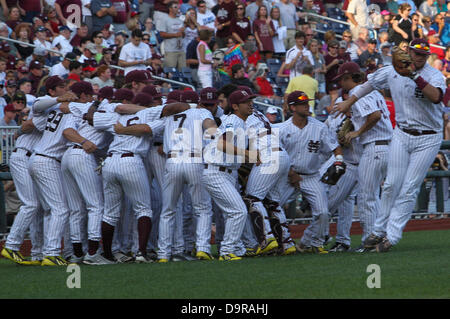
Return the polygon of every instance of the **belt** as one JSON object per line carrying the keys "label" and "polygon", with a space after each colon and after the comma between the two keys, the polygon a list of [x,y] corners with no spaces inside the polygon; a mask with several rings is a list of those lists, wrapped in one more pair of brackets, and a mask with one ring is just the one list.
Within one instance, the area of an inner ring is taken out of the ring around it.
{"label": "belt", "polygon": [[[28,157],[29,157],[33,154],[31,152],[25,149],[19,148],[21,149],[27,152],[26,153],[25,155]],[[18,150],[18,148],[16,148],[11,152],[17,152]]]}
{"label": "belt", "polygon": [[[219,171],[224,172],[226,172],[230,174],[232,173],[232,170],[226,167],[220,166],[214,166],[217,167]],[[205,169],[212,168],[213,166],[207,164],[203,164],[205,165]]]}
{"label": "belt", "polygon": [[40,154],[36,153],[35,155],[43,157],[46,157],[54,160],[60,163],[61,163],[61,161],[53,157],[42,154]]}
{"label": "belt", "polygon": [[[134,153],[122,153],[120,157],[122,158],[127,157],[134,157]],[[108,152],[107,157],[112,157],[113,153],[109,153]]]}
{"label": "belt", "polygon": [[160,146],[164,144],[161,142],[155,142],[154,141],[153,146]]}
{"label": "belt", "polygon": [[74,146],[73,144],[73,149],[83,149],[83,147],[75,144]]}
{"label": "belt", "polygon": [[272,152],[274,152],[281,151],[279,152],[283,151],[283,149],[279,147],[275,147],[277,148],[272,148]]}
{"label": "belt", "polygon": [[[390,141],[386,140],[378,140],[377,142],[376,140],[374,144],[377,145],[389,145],[390,143]],[[370,144],[372,143],[368,143],[366,144],[364,144],[363,148],[367,148],[365,147]]]}
{"label": "belt", "polygon": [[316,173],[310,174],[306,174],[295,171],[293,171],[299,175],[310,176],[315,174]]}
{"label": "belt", "polygon": [[[168,158],[175,158],[184,153],[181,152],[180,153],[176,154],[178,153],[170,153],[168,154]],[[188,156],[193,158],[196,157],[200,158],[201,156],[202,158],[202,154],[196,153],[190,152],[192,153],[186,153],[190,155]]]}
{"label": "belt", "polygon": [[433,134],[437,134],[437,132],[432,130],[420,130],[408,129],[399,127],[400,129],[401,130],[406,133],[414,136],[427,135]]}

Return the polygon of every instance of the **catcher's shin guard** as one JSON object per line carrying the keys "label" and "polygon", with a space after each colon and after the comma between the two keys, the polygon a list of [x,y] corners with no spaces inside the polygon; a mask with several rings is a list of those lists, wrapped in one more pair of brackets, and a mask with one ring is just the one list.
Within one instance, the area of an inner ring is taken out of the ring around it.
{"label": "catcher's shin guard", "polygon": [[245,195],[243,199],[247,207],[251,222],[258,244],[264,243],[265,239],[265,238],[264,216],[257,208],[253,203],[261,200],[255,197],[250,195]]}
{"label": "catcher's shin guard", "polygon": [[274,213],[279,211],[278,209],[279,203],[265,198],[263,201],[263,205],[265,206],[269,216],[269,221],[272,231],[272,232],[278,243],[279,247],[282,247],[283,239],[282,225],[279,219]]}

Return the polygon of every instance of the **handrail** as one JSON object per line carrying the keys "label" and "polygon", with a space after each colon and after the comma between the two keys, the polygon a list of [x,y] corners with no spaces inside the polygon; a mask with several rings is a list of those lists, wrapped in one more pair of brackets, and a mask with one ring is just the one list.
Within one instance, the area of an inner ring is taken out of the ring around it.
{"label": "handrail", "polygon": [[[12,42],[16,43],[21,44],[35,48],[36,48],[36,45],[29,43],[17,40],[8,38],[6,37],[0,36],[0,39],[3,40]],[[47,51],[52,52],[54,53],[62,56],[63,54],[59,51],[51,49],[44,49]]]}
{"label": "handrail", "polygon": [[253,100],[254,105],[255,104],[258,104],[263,106],[272,107],[276,108],[276,109],[281,111],[281,114],[282,122],[286,121],[285,120],[284,112],[282,108],[274,105],[262,102],[255,100]]}
{"label": "handrail", "polygon": [[196,91],[196,89],[193,85],[187,84],[183,82],[176,81],[174,80],[161,77],[152,75],[152,78],[162,81],[164,81],[170,83],[176,84],[182,86],[188,87],[192,89],[194,91]]}

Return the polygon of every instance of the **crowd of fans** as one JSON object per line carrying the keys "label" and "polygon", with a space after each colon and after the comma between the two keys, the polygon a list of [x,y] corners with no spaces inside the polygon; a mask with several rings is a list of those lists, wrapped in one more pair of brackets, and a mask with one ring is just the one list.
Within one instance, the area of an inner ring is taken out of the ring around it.
{"label": "crowd of fans", "polygon": [[[229,83],[248,86],[266,102],[281,106],[285,95],[294,90],[302,90],[317,101],[311,101],[311,113],[325,117],[339,87],[332,81],[340,65],[347,61],[355,61],[368,73],[391,62],[390,51],[393,45],[406,47],[409,41],[418,37],[427,39],[432,45],[429,63],[448,77],[450,73],[449,24],[450,14],[448,0],[432,0],[347,0],[343,2],[335,0],[278,0],[274,1],[258,0],[251,2],[228,0],[44,0],[0,0],[0,37],[21,41],[13,42],[0,39],[0,125],[18,125],[37,96],[44,94],[42,85],[47,75],[59,75],[70,81],[88,80],[92,83],[96,92],[106,86],[122,87],[124,75],[133,70],[147,69],[154,75],[190,83],[198,89],[211,86],[219,88]],[[159,82],[165,94],[172,89],[170,84]],[[336,20],[325,20],[321,17],[328,16]]]}

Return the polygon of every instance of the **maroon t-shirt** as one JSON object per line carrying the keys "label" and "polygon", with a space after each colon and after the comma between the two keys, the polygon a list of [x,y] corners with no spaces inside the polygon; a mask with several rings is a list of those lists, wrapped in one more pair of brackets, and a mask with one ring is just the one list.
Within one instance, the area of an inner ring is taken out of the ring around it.
{"label": "maroon t-shirt", "polygon": [[256,19],[253,23],[253,32],[258,35],[263,47],[261,51],[268,51],[273,52],[274,50],[273,42],[272,37],[270,34],[270,29],[275,30],[272,20],[268,26],[265,20]]}
{"label": "maroon t-shirt", "polygon": [[117,14],[113,19],[113,23],[124,24],[127,20],[127,15],[130,10],[130,8],[129,4],[127,0],[111,0],[111,2],[115,8],[117,13]]}
{"label": "maroon t-shirt", "polygon": [[163,12],[165,13],[169,13],[169,8],[168,10],[167,4],[164,4],[164,0],[154,0],[154,10],[157,11]]}
{"label": "maroon t-shirt", "polygon": [[[235,2],[231,1],[228,3],[224,2],[220,5],[216,16],[219,23],[220,24],[227,23],[225,22],[231,21],[232,18],[236,11],[236,7]],[[227,26],[222,29],[216,31],[216,36],[222,38],[223,38],[227,37],[231,35],[231,27]]]}
{"label": "maroon t-shirt", "polygon": [[41,10],[40,0],[19,0],[18,2],[21,8],[23,8],[25,11],[40,12]]}
{"label": "maroon t-shirt", "polygon": [[19,20],[9,20],[5,22],[13,31],[19,23],[20,25],[21,21]]}
{"label": "maroon t-shirt", "polygon": [[77,34],[71,39],[70,44],[74,47],[79,47],[81,43],[82,38]]}
{"label": "maroon t-shirt", "polygon": [[[71,5],[78,5],[79,7],[80,17],[81,15],[82,5],[80,0],[56,0],[55,3],[59,4],[61,8],[64,18],[67,19],[70,15],[74,13],[73,9],[71,10],[67,8]],[[25,0],[27,1],[29,0]]]}
{"label": "maroon t-shirt", "polygon": [[324,55],[325,65],[328,65],[336,59],[340,60],[343,62],[340,64],[336,64],[328,70],[325,74],[325,76],[327,91],[328,93],[328,88],[331,83],[337,82],[332,80],[337,76],[339,67],[342,63],[349,62],[350,60],[350,56],[347,52],[343,55],[337,55],[336,57],[332,57],[332,56],[328,54],[325,56]]}
{"label": "maroon t-shirt", "polygon": [[8,8],[10,8],[16,6],[17,6],[17,0],[6,0],[6,4]]}
{"label": "maroon t-shirt", "polygon": [[231,30],[232,34],[233,32],[237,34],[244,42],[246,38],[251,32],[251,24],[249,20],[245,16],[243,19],[239,20],[237,18],[233,17],[231,21]]}

